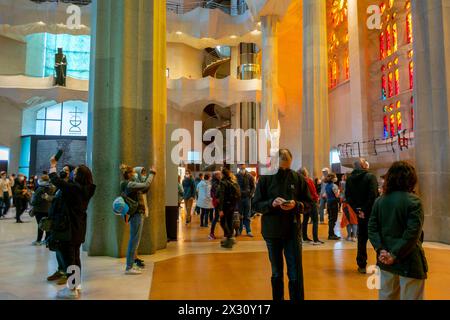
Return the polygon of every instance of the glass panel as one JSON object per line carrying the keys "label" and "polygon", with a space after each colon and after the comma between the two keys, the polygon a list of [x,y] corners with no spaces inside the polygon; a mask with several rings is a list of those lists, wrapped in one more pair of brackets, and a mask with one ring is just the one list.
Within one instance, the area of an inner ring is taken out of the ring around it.
{"label": "glass panel", "polygon": [[47,108],[47,120],[61,120],[61,104],[58,104]]}
{"label": "glass panel", "polygon": [[45,121],[43,120],[37,120],[36,123],[36,135],[45,135]]}
{"label": "glass panel", "polygon": [[59,121],[46,121],[46,135],[59,136],[61,135],[61,122]]}
{"label": "glass panel", "polygon": [[71,135],[82,136],[87,136],[88,114],[88,105],[86,102],[78,101],[70,101],[64,103],[63,117],[62,126],[62,135],[71,136]]}
{"label": "glass panel", "polygon": [[37,119],[40,120],[45,120],[45,108],[43,108],[37,112]]}

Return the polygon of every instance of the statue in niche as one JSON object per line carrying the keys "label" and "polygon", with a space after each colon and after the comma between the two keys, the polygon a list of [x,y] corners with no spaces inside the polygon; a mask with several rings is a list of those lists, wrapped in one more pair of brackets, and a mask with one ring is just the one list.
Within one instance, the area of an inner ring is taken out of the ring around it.
{"label": "statue in niche", "polygon": [[63,54],[63,50],[62,48],[58,48],[58,52],[55,56],[55,70],[56,74],[55,79],[55,85],[58,86],[66,86],[67,63],[67,57]]}

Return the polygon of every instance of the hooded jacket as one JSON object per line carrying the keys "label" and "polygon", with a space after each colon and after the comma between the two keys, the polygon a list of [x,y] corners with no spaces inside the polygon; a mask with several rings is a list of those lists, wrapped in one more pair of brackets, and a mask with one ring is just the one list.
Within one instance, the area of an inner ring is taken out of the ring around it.
{"label": "hooded jacket", "polygon": [[94,184],[85,186],[73,181],[67,182],[59,177],[56,173],[50,173],[50,179],[53,185],[59,189],[61,193],[61,210],[56,215],[57,221],[61,222],[61,230],[55,233],[55,239],[57,240],[69,242],[74,246],[78,246],[85,242],[87,222],[87,210],[89,203],[95,192],[96,188]]}
{"label": "hooded jacket", "polygon": [[31,204],[33,206],[33,210],[38,213],[43,213],[48,214],[49,210],[51,206],[51,200],[47,200],[42,197],[46,194],[52,196],[54,193],[53,189],[49,181],[38,180],[38,187],[32,197]]}
{"label": "hooded jacket", "polygon": [[374,203],[378,196],[378,183],[376,177],[372,174],[365,170],[361,169],[355,169],[347,180],[346,185],[345,196],[346,200],[352,208],[356,211],[357,208],[361,208],[365,214],[367,221],[371,214]]}

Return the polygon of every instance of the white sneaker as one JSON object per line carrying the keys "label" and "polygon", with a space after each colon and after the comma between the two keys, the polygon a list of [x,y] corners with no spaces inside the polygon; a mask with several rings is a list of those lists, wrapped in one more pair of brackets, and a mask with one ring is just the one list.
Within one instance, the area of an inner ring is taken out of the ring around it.
{"label": "white sneaker", "polygon": [[319,246],[324,244],[324,242],[320,241],[316,241],[318,242],[313,242],[313,246]]}
{"label": "white sneaker", "polygon": [[57,293],[57,297],[58,299],[73,300],[79,299],[79,292],[76,290],[72,290],[66,287],[63,289],[58,291]]}
{"label": "white sneaker", "polygon": [[142,274],[142,270],[140,270],[136,268],[132,267],[134,268],[129,269],[125,271],[125,275],[140,275]]}
{"label": "white sneaker", "polygon": [[31,245],[34,246],[40,246],[43,244],[39,241],[33,241]]}

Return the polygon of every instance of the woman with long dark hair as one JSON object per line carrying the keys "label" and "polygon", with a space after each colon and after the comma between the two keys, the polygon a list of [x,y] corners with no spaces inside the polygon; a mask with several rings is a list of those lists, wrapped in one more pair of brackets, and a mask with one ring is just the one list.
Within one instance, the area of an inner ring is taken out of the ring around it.
{"label": "woman with long dark hair", "polygon": [[[87,222],[87,211],[89,203],[95,192],[96,187],[93,182],[93,178],[91,170],[85,165],[78,166],[74,171],[74,176],[73,181],[68,181],[61,179],[57,172],[57,160],[53,157],[50,161],[51,165],[50,174],[50,179],[53,185],[61,191],[62,208],[60,213],[54,217],[52,224],[52,240],[58,242],[58,246],[63,258],[65,266],[68,268],[77,266],[81,271],[80,247],[85,241]],[[66,287],[58,292],[57,297],[63,299],[78,299],[80,287],[70,288]]]}
{"label": "woman with long dark hair", "polygon": [[423,232],[424,214],[421,201],[414,191],[418,180],[415,168],[407,162],[401,161],[392,165],[385,177],[384,194],[375,202],[369,224],[369,238],[377,253],[378,265],[381,270],[381,289],[379,293],[380,300],[423,300],[425,281],[427,277],[428,267],[424,251],[422,247],[424,236]]}

